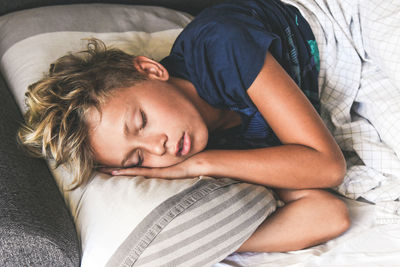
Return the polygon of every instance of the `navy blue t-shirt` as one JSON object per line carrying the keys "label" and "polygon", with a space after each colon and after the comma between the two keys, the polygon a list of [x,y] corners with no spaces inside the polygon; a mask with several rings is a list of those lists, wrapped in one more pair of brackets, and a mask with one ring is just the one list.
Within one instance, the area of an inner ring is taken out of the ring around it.
{"label": "navy blue t-shirt", "polygon": [[312,32],[308,24],[295,7],[284,4],[277,0],[264,1],[260,0],[239,0],[216,5],[206,9],[202,12],[184,29],[175,42],[169,55],[161,61],[172,76],[183,78],[193,83],[199,95],[211,105],[217,108],[236,111],[241,115],[242,123],[239,127],[220,132],[210,134],[209,148],[244,148],[263,147],[280,144],[278,139],[247,94],[247,90],[251,85],[262,68],[267,51],[271,53],[299,86],[317,110],[319,110],[318,85],[318,72],[319,64],[318,49]]}

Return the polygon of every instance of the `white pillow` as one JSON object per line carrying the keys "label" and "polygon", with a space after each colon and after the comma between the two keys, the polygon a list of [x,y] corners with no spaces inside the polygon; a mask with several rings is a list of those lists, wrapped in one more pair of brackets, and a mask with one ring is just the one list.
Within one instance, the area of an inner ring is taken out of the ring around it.
{"label": "white pillow", "polygon": [[[129,263],[153,266],[169,262],[174,266],[181,264],[185,266],[196,264],[204,266],[217,262],[237,249],[275,208],[275,202],[271,191],[264,187],[241,183],[228,179],[215,179],[207,177],[198,177],[178,180],[146,179],[142,177],[111,177],[105,174],[98,173],[87,186],[69,192],[71,175],[63,166],[57,169],[51,168],[58,185],[73,216],[82,246],[82,266],[104,266],[108,261],[111,266]],[[23,11],[0,17],[0,46],[1,70],[15,97],[20,108],[24,110],[24,94],[28,85],[40,79],[51,63],[68,52],[82,50],[86,43],[83,39],[91,37],[99,38],[107,44],[136,55],[143,55],[159,60],[168,54],[175,39],[185,25],[191,21],[191,15],[159,7],[154,7],[96,4],[46,7]],[[223,223],[225,227],[217,227]]]}

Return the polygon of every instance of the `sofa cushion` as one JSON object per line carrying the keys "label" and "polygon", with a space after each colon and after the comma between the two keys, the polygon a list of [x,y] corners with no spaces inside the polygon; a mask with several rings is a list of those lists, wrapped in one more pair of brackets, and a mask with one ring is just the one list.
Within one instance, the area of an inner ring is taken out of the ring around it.
{"label": "sofa cushion", "polygon": [[46,164],[43,160],[28,157],[16,146],[16,132],[22,120],[21,114],[4,81],[0,78],[0,204],[0,266],[80,266],[80,246],[72,218]]}

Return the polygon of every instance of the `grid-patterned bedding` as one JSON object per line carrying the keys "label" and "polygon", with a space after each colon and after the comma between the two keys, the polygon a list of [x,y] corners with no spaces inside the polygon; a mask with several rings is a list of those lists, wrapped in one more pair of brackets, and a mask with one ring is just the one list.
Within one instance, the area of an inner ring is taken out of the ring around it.
{"label": "grid-patterned bedding", "polygon": [[[297,6],[310,24],[316,37],[321,59],[321,70],[319,79],[322,108],[322,115],[346,155],[348,170],[343,184],[337,188],[338,192],[353,199],[363,198],[384,208],[393,214],[400,213],[400,144],[400,66],[400,1],[372,0],[285,0],[285,2]],[[398,221],[397,216],[382,215],[377,218],[380,223],[390,223]]]}

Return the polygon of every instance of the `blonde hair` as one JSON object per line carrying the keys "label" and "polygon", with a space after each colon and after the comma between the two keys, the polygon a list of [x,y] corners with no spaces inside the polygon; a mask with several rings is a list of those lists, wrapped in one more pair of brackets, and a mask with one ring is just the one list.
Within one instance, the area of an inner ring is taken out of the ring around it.
{"label": "blonde hair", "polygon": [[75,53],[70,53],[60,58],[50,65],[50,70],[41,80],[29,86],[25,95],[27,110],[25,114],[25,123],[18,131],[18,140],[32,155],[49,159],[54,159],[57,167],[63,163],[74,173],[73,190],[90,179],[95,162],[88,140],[88,129],[85,117],[89,109],[94,107],[100,111],[100,105],[105,102],[114,89],[129,87],[147,78],[143,75],[137,72],[133,65],[134,56],[127,54],[120,50],[107,48],[103,42],[97,39],[89,39],[86,50]]}

